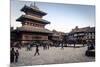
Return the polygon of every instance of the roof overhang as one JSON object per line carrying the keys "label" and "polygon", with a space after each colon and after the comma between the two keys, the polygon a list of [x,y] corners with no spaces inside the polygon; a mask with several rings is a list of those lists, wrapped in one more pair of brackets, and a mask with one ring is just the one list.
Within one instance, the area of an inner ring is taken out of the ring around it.
{"label": "roof overhang", "polygon": [[38,9],[30,7],[25,5],[21,10],[21,11],[26,12],[30,10],[30,11],[39,13],[39,14],[43,15],[43,16],[47,14],[47,13],[44,12]]}
{"label": "roof overhang", "polygon": [[40,23],[46,24],[50,24],[50,22],[46,20],[33,16],[27,15],[23,15],[19,17],[16,21],[21,21],[22,22],[26,19],[39,22]]}

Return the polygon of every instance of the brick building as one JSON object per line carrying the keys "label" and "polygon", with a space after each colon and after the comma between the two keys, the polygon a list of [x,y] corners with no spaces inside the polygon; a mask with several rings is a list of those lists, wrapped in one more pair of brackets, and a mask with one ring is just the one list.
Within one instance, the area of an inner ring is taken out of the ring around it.
{"label": "brick building", "polygon": [[62,43],[65,33],[64,32],[60,32],[55,30],[53,30],[51,35],[49,36],[49,40],[52,41],[54,46],[58,46]]}
{"label": "brick building", "polygon": [[[25,13],[25,14],[21,16],[17,19],[15,20],[21,22],[22,26],[17,28],[18,29],[12,30],[11,31],[11,40],[12,42],[17,41],[19,41],[22,45],[30,43],[33,41],[48,41],[48,36],[53,33],[49,30],[45,28],[45,25],[50,24],[50,22],[46,20],[42,19],[44,15],[45,16],[47,13],[44,12],[39,9],[35,4],[33,6],[32,4],[29,6],[26,5],[20,10]],[[13,34],[15,34],[17,38],[14,38]]]}
{"label": "brick building", "polygon": [[95,27],[90,27],[78,28],[78,26],[75,27],[75,28],[70,31],[72,32],[69,32],[66,36],[66,40],[70,42],[71,41],[76,41],[74,42],[80,44],[83,43],[87,43],[87,40],[90,40],[95,43]]}

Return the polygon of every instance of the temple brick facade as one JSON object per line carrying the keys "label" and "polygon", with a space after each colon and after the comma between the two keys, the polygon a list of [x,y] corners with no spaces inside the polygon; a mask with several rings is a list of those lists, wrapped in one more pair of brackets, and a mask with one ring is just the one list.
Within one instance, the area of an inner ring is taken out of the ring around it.
{"label": "temple brick facade", "polygon": [[[17,17],[16,21],[21,22],[22,26],[17,28],[18,29],[12,30],[11,31],[11,39],[12,43],[14,41],[19,41],[22,45],[31,43],[33,41],[48,41],[48,37],[51,33],[52,35],[52,31],[49,30],[44,27],[48,24],[50,24],[50,22],[41,18],[44,18],[42,17],[48,14],[44,12],[39,9],[35,4],[33,6],[32,4],[29,6],[26,5],[20,10],[25,13],[26,14],[24,14],[18,18]],[[13,38],[15,37],[12,35],[16,35],[17,38]]]}

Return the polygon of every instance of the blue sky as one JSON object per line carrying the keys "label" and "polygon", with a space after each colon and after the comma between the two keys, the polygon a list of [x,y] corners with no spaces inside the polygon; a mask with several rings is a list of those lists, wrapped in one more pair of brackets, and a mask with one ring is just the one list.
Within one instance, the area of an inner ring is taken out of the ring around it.
{"label": "blue sky", "polygon": [[[94,26],[95,26],[95,6],[91,5],[83,5],[67,4],[53,3],[37,2],[36,1],[36,6],[41,10],[47,13],[47,15],[42,18],[51,22],[51,24],[46,25],[46,28],[50,30],[56,29],[55,30],[63,32],[67,32],[71,31],[72,28],[75,28],[75,26],[81,27]],[[25,14],[19,10],[25,5],[31,6],[29,5],[34,2],[28,1],[23,1],[11,0],[11,26],[16,27],[20,27],[21,25],[21,23],[16,21],[16,19],[22,15],[23,14]]]}

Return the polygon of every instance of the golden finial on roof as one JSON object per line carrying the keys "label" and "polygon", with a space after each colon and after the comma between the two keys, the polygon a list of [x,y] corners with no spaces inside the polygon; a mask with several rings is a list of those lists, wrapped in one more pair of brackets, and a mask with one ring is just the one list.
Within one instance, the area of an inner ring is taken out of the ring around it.
{"label": "golden finial on roof", "polygon": [[36,9],[40,9],[36,6],[36,2],[35,1],[33,5],[31,2],[30,6],[31,8]]}

